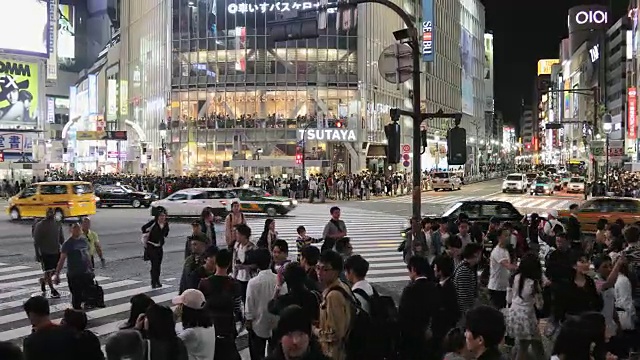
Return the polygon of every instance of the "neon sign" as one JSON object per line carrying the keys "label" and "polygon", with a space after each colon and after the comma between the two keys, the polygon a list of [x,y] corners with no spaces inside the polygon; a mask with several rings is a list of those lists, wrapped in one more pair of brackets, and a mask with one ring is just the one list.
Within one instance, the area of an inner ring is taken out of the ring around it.
{"label": "neon sign", "polygon": [[[233,14],[259,13],[278,12],[276,13],[303,10],[310,10],[316,8],[316,9],[320,6],[320,2],[308,2],[284,2],[268,3],[266,2],[254,4],[250,3],[245,3],[229,4],[227,8],[228,13]],[[327,9],[327,13],[336,13],[336,8]]]}
{"label": "neon sign", "polygon": [[588,23],[593,24],[606,24],[608,21],[608,16],[607,12],[600,10],[591,10],[587,11],[582,11],[578,12],[575,16],[575,22],[580,25],[583,25]]}

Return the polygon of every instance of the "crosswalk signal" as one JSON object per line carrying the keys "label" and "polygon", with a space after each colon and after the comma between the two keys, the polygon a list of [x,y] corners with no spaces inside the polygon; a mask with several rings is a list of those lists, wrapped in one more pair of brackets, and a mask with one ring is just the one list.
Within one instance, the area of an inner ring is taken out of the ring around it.
{"label": "crosswalk signal", "polygon": [[386,151],[387,159],[389,164],[397,164],[401,162],[400,145],[400,125],[396,122],[392,122],[384,127],[385,134],[387,138],[388,143],[387,144]]}
{"label": "crosswalk signal", "polygon": [[296,165],[301,165],[303,160],[303,157],[302,152],[300,147],[297,147],[296,149],[296,153],[295,157]]}
{"label": "crosswalk signal", "polygon": [[466,134],[466,130],[457,126],[448,131],[447,136],[447,157],[448,165],[465,165],[467,158]]}

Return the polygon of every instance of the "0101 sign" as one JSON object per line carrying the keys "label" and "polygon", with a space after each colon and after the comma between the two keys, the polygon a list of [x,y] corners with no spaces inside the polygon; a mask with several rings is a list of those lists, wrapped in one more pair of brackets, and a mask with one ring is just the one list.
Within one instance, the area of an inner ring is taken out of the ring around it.
{"label": "0101 sign", "polygon": [[606,11],[600,10],[590,10],[588,11],[582,11],[578,12],[575,16],[575,22],[580,25],[591,24],[595,24],[599,25],[608,23],[608,15]]}

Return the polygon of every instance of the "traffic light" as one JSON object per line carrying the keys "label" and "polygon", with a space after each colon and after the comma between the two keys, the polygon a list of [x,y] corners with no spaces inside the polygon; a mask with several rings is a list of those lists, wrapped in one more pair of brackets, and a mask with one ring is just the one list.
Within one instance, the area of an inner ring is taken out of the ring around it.
{"label": "traffic light", "polygon": [[389,124],[384,127],[385,134],[388,142],[386,150],[387,159],[389,164],[397,164],[401,162],[400,145],[400,127],[397,121]]}
{"label": "traffic light", "polygon": [[303,156],[302,151],[300,147],[297,147],[296,149],[296,153],[295,157],[296,165],[301,165],[303,160]]}
{"label": "traffic light", "polygon": [[456,126],[448,131],[447,136],[447,160],[449,165],[465,165],[467,158],[466,133],[465,129]]}

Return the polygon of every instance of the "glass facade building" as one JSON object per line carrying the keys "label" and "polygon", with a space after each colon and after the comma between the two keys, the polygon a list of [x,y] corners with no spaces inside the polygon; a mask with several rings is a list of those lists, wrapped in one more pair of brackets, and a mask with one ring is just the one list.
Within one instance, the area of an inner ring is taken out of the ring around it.
{"label": "glass facade building", "polygon": [[[378,4],[361,5],[352,16],[350,29],[336,29],[336,13],[329,13],[327,29],[317,39],[274,43],[269,37],[268,23],[297,16],[296,12],[317,7],[316,1],[214,0],[142,0],[125,3],[122,13],[122,45],[120,49],[120,89],[122,102],[120,116],[138,125],[145,133],[146,153],[150,158],[147,169],[153,171],[160,167],[162,141],[157,127],[164,121],[167,125],[167,168],[170,174],[233,170],[243,175],[300,174],[300,165],[296,163],[296,155],[304,150],[308,172],[342,171],[355,173],[367,168],[378,171],[386,167],[384,151],[385,138],[383,128],[389,121],[389,108],[410,108],[410,82],[399,86],[385,82],[378,73],[377,61],[384,48],[394,42],[393,32],[406,27],[395,13]],[[436,63],[426,71],[422,89],[425,111],[460,111],[460,57],[457,50],[460,36],[460,3],[456,1],[435,0],[437,31]],[[300,141],[300,130],[318,129],[350,133],[348,141],[337,139]],[[450,126],[445,120],[427,124],[432,138]],[[402,142],[411,144],[412,122],[404,119],[401,123],[403,133]],[[396,1],[410,14],[420,14],[419,3],[414,1]]]}

